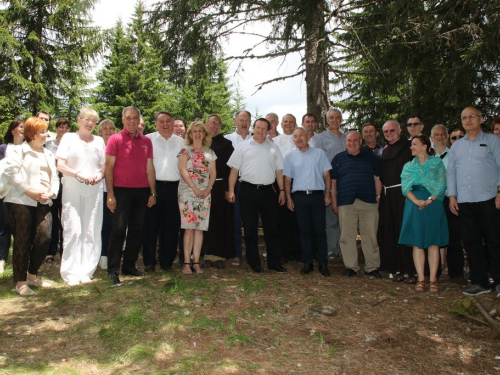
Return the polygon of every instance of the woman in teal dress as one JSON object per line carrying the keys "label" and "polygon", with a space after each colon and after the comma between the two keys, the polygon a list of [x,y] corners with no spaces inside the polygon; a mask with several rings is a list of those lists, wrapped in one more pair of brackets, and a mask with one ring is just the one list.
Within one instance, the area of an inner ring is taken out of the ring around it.
{"label": "woman in teal dress", "polygon": [[405,164],[401,176],[402,192],[407,198],[405,205],[402,228],[400,234],[399,243],[405,245],[413,247],[413,257],[418,276],[418,281],[415,287],[415,291],[423,291],[425,286],[425,278],[424,274],[425,256],[424,249],[428,249],[428,258],[430,273],[430,292],[438,292],[437,275],[439,263],[439,248],[447,245],[449,240],[447,221],[442,202],[444,198],[446,189],[446,172],[442,159],[430,157],[434,154],[429,138],[423,134],[412,138],[411,151],[415,159]]}

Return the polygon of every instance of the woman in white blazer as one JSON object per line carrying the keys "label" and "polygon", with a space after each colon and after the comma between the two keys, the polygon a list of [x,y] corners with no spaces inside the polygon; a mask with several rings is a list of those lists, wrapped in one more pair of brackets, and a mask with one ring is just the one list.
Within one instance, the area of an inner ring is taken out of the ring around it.
{"label": "woman in white blazer", "polygon": [[43,147],[47,137],[47,123],[39,118],[30,118],[25,122],[24,129],[25,142],[9,150],[5,172],[12,186],[4,200],[7,206],[9,214],[9,222],[14,239],[13,250],[13,270],[16,292],[22,296],[31,296],[35,292],[29,287],[48,287],[52,285],[48,282],[43,281],[37,276],[38,270],[43,262],[48,251],[51,235],[52,218],[50,208],[52,201],[57,195],[59,188],[54,154]]}

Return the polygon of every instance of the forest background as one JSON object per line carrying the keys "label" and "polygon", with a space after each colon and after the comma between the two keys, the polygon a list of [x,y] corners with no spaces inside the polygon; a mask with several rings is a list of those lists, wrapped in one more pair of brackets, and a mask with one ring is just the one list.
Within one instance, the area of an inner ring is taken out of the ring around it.
{"label": "forest background", "polygon": [[[319,117],[319,129],[324,128],[324,115],[330,106],[338,107],[345,113],[347,128],[358,128],[369,121],[381,126],[389,117],[404,121],[411,113],[420,113],[428,131],[433,124],[442,123],[451,129],[457,126],[460,112],[465,106],[474,105],[482,109],[488,122],[499,113],[500,43],[499,19],[500,1],[472,0],[443,1],[361,0],[330,1],[318,0],[272,0],[262,1],[224,0],[172,0],[146,3],[138,1],[129,22],[118,21],[107,28],[93,25],[93,15],[100,2],[93,0],[14,0],[0,2],[0,122],[0,134],[4,134],[9,122],[16,117],[27,117],[41,110],[48,110],[54,118],[67,117],[74,122],[80,107],[88,105],[98,110],[101,119],[110,118],[121,128],[121,109],[128,105],[138,106],[143,112],[148,132],[154,130],[154,112],[164,109],[188,121],[216,112],[222,116],[225,134],[233,130],[232,118],[235,110],[245,109],[249,91],[242,92],[237,79],[244,76],[246,60],[259,61],[262,73],[246,78],[256,91],[265,91],[275,82],[294,80],[295,89],[271,93],[270,100],[293,91],[304,99],[307,111]],[[257,108],[248,108],[255,117],[265,114]],[[238,44],[239,49],[229,48],[227,43]],[[304,113],[294,113],[299,119]]]}

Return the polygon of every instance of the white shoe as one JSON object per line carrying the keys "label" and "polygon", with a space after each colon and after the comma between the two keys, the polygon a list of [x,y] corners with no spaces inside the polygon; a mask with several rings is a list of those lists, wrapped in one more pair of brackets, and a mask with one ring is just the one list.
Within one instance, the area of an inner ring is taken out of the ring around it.
{"label": "white shoe", "polygon": [[99,267],[104,270],[107,270],[108,266],[108,260],[107,256],[101,256],[98,265]]}
{"label": "white shoe", "polygon": [[16,285],[15,290],[20,296],[30,296],[35,295],[35,293],[32,289],[31,290],[27,284],[23,284],[20,286]]}
{"label": "white shoe", "polygon": [[0,260],[0,274],[3,274],[5,269],[5,262],[4,260]]}
{"label": "white shoe", "polygon": [[80,281],[83,284],[91,283],[92,281],[92,279],[90,277],[86,276],[85,276],[81,278]]}
{"label": "white shoe", "polygon": [[70,286],[76,286],[80,284],[80,281],[78,280],[72,280],[68,281],[67,285]]}
{"label": "white shoe", "polygon": [[[36,276],[34,280],[27,279],[27,284],[28,286],[41,287],[47,288],[52,286],[52,283],[48,281],[45,281]],[[28,273],[28,276],[34,276],[32,275]]]}

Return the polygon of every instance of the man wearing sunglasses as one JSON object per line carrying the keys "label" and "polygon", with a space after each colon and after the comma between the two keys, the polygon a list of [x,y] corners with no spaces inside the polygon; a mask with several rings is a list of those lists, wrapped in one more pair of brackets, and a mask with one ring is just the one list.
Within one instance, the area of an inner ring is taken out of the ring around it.
{"label": "man wearing sunglasses", "polygon": [[452,131],[450,135],[450,143],[452,144],[459,140],[460,139],[464,137],[464,135],[463,131],[457,128]]}
{"label": "man wearing sunglasses", "polygon": [[[459,218],[463,244],[470,262],[472,286],[463,293],[472,296],[490,292],[492,287],[497,297],[500,297],[500,150],[500,137],[482,132],[481,127],[484,118],[480,111],[473,107],[467,107],[462,112],[461,117],[462,125],[467,135],[451,147],[449,154],[447,173],[447,192],[450,202],[450,211]],[[493,279],[493,284],[490,284],[489,278]]]}
{"label": "man wearing sunglasses", "polygon": [[407,121],[407,129],[410,136],[409,139],[413,138],[415,136],[421,135],[424,127],[424,125],[421,119],[419,114],[412,114],[414,115],[410,115]]}
{"label": "man wearing sunglasses", "polygon": [[377,235],[380,252],[380,269],[392,275],[394,282],[417,283],[412,276],[416,273],[412,255],[412,251],[410,247],[398,244],[399,236],[402,223],[405,201],[401,188],[401,173],[404,165],[412,159],[409,140],[401,137],[401,126],[396,120],[388,120],[382,127],[383,133],[388,145],[382,153],[380,171],[380,180],[383,186],[379,204],[379,223]]}

